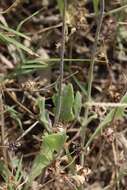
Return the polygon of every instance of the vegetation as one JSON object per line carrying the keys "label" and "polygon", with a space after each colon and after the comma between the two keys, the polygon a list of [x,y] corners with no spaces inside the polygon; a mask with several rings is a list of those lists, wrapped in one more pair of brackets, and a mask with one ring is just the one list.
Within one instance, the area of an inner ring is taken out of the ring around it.
{"label": "vegetation", "polygon": [[126,156],[127,150],[127,131],[126,127],[127,119],[127,78],[126,23],[127,0],[121,0],[110,1],[104,0],[49,0],[16,0],[14,1],[0,0],[0,62],[1,66],[0,71],[0,146],[0,189],[15,190],[72,190],[99,190],[103,189],[122,190],[126,189],[127,183],[127,160]]}

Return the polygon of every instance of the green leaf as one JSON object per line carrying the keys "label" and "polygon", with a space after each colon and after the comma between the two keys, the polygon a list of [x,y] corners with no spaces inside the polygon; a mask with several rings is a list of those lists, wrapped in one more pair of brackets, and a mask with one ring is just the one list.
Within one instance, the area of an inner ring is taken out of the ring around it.
{"label": "green leaf", "polygon": [[39,69],[37,70],[48,67],[48,64],[44,63],[42,64],[38,64],[34,63],[36,64],[22,64],[20,68],[20,69],[24,70],[23,69],[25,70],[26,69]]}
{"label": "green leaf", "polygon": [[74,112],[75,118],[78,118],[81,110],[82,104],[82,97],[79,91],[78,90],[75,97],[74,106]]}
{"label": "green leaf", "polygon": [[53,160],[55,155],[55,153],[60,153],[58,152],[62,149],[67,138],[66,133],[64,132],[58,132],[60,133],[49,134],[51,135],[46,135],[43,139],[43,141],[39,155],[37,155],[34,161],[30,175],[28,182],[30,185],[32,181],[41,174],[43,169],[47,167]]}
{"label": "green leaf", "polygon": [[[120,118],[124,117],[125,113],[125,108],[127,107],[120,107],[116,108],[116,113],[115,118],[119,119]],[[127,103],[127,94],[126,94],[122,97],[121,102],[122,103]]]}
{"label": "green leaf", "polygon": [[[74,93],[72,84],[69,83],[68,85],[64,85],[62,93],[61,103],[61,107],[60,120],[62,122],[68,122],[73,120],[74,118],[73,110],[74,98]],[[55,113],[57,110],[57,106],[59,98],[59,94],[57,92],[57,94],[53,96],[53,101],[55,105]]]}
{"label": "green leaf", "polygon": [[39,119],[43,124],[47,130],[48,131],[50,132],[51,130],[51,121],[50,121],[48,112],[45,108],[45,98],[43,97],[39,97],[37,100],[36,105],[38,106],[39,110]]}
{"label": "green leaf", "polygon": [[85,88],[87,88],[86,84],[85,86],[83,82],[83,85],[82,82],[78,80],[75,76],[72,76],[72,77],[74,80],[76,84],[80,89],[85,96],[87,96],[87,89]]}
{"label": "green leaf", "polygon": [[43,143],[44,147],[49,147],[50,151],[52,152],[57,151],[55,152],[59,152],[64,143],[66,139],[66,134],[63,132],[58,132],[60,133],[55,133],[50,135],[46,135],[44,138],[44,139]]}
{"label": "green leaf", "polygon": [[19,68],[15,68],[13,72],[9,72],[11,73],[7,76],[6,77],[6,78],[19,77],[22,75],[26,75],[30,73],[34,73],[33,72],[37,70],[35,69],[22,69],[18,67]]}
{"label": "green leaf", "polygon": [[99,4],[99,0],[93,0],[94,11],[96,14],[97,16],[99,12],[98,8]]}
{"label": "green leaf", "polygon": [[28,184],[30,185],[35,178],[39,176],[42,172],[43,169],[47,167],[50,163],[50,159],[49,161],[47,157],[46,156],[46,155],[40,153],[35,159],[32,167],[32,170],[30,174]]}
{"label": "green leaf", "polygon": [[[82,97],[79,91],[75,93],[77,94],[76,95],[74,98],[74,92],[73,87],[71,83],[70,83],[66,85],[64,84],[62,92],[61,102],[61,106],[60,121],[64,123],[67,123],[75,119],[78,119],[78,117],[80,113],[82,105]],[[57,93],[53,96],[53,100],[55,107],[55,112],[57,112],[57,107],[59,99],[59,93]]]}
{"label": "green leaf", "polygon": [[31,55],[36,55],[37,57],[37,54],[35,53],[30,49],[26,47],[19,42],[15,40],[15,39],[4,34],[0,33],[0,40],[1,40],[7,43],[10,43],[14,45],[18,48],[23,50]]}
{"label": "green leaf", "polygon": [[63,15],[64,5],[64,0],[57,0],[57,2],[61,15]]}
{"label": "green leaf", "polygon": [[16,171],[15,176],[15,183],[16,183],[22,179],[21,176],[23,177],[22,164],[22,158],[24,157],[22,157],[18,160],[19,159],[15,159],[11,160],[13,161],[13,164],[15,164]]}
{"label": "green leaf", "polygon": [[21,114],[14,109],[14,105],[13,107],[7,106],[6,108],[8,113],[9,113],[11,118],[15,120],[20,128],[22,129],[21,115]]}
{"label": "green leaf", "polygon": [[21,21],[17,27],[17,31],[21,31],[20,30],[23,24],[38,14],[43,10],[43,6],[40,10],[38,10],[32,14]]}
{"label": "green leaf", "polygon": [[[102,131],[103,130],[108,126],[108,123],[109,125],[112,121],[114,118],[114,120],[119,119],[125,116],[125,107],[119,107],[112,109],[106,116],[104,119],[97,128],[93,134],[90,138],[85,147],[86,149],[98,134],[99,135]],[[122,98],[120,103],[127,103],[127,92]]]}
{"label": "green leaf", "polygon": [[12,33],[20,37],[24,38],[28,40],[30,40],[30,38],[22,33],[14,30],[14,29],[11,28],[3,25],[1,24],[0,23],[0,28],[2,28],[2,29]]}
{"label": "green leaf", "polygon": [[0,160],[0,173],[1,177],[5,180],[3,181],[7,181],[7,170],[5,165],[3,161]]}
{"label": "green leaf", "polygon": [[41,63],[33,62],[35,63],[29,63],[25,62],[22,64],[20,64],[15,67],[15,69],[6,77],[14,77],[27,74],[32,73],[36,71],[44,69],[50,66],[48,64],[43,62]]}

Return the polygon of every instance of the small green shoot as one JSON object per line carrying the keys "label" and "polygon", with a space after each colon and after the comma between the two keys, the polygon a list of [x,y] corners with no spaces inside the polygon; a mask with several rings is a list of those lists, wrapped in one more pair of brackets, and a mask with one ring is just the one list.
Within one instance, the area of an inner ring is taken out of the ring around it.
{"label": "small green shoot", "polygon": [[[81,103],[81,96],[80,92],[77,92],[75,98],[74,96],[74,92],[73,87],[71,83],[70,83],[66,85],[64,85],[62,95],[62,102],[61,107],[60,120],[61,122],[66,123],[72,121],[78,117],[81,109],[82,104]],[[53,100],[55,107],[55,113],[57,110],[57,105],[58,97],[58,93],[57,93],[53,96]]]}

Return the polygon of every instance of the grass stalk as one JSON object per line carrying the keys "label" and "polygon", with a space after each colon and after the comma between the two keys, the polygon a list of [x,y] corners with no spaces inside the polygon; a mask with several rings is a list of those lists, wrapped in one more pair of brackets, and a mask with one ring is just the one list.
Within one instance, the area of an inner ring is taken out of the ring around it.
{"label": "grass stalk", "polygon": [[127,8],[127,4],[124,5],[118,8],[112,10],[106,13],[105,12],[105,16],[117,13],[121,11],[122,11]]}
{"label": "grass stalk", "polygon": [[62,38],[61,47],[61,51],[60,66],[60,71],[59,86],[59,93],[58,91],[59,96],[58,100],[57,105],[55,116],[54,126],[56,126],[59,121],[61,109],[62,97],[62,85],[64,74],[64,60],[65,48],[66,32],[66,14],[67,0],[64,0],[63,16],[63,20],[62,31]]}
{"label": "grass stalk", "polygon": [[[98,21],[97,24],[97,28],[95,37],[95,41],[93,47],[91,58],[91,60],[88,76],[88,87],[87,102],[90,102],[91,100],[92,83],[93,81],[93,73],[95,61],[96,56],[96,52],[99,39],[99,36],[102,24],[104,14],[105,2],[106,1],[102,0],[100,2],[100,13],[98,17],[99,17],[97,21]],[[89,112],[89,105],[86,105],[85,116],[84,115],[84,120],[81,127],[81,147],[84,147],[85,142],[85,138],[87,123]],[[84,152],[82,152],[81,157],[81,165],[83,168],[84,164]]]}

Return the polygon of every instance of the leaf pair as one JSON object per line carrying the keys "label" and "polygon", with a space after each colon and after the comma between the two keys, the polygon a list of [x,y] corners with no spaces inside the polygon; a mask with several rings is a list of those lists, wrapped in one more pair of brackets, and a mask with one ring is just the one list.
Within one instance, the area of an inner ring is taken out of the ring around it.
{"label": "leaf pair", "polygon": [[[61,106],[60,121],[64,123],[67,123],[73,120],[78,118],[79,116],[82,104],[82,99],[81,95],[79,91],[77,91],[75,96],[74,97],[74,92],[73,87],[71,83],[68,84],[63,86],[62,97],[61,99],[62,103],[61,101]],[[53,100],[55,107],[55,112],[57,112],[57,108],[59,97],[59,93],[57,93],[53,96]]]}

